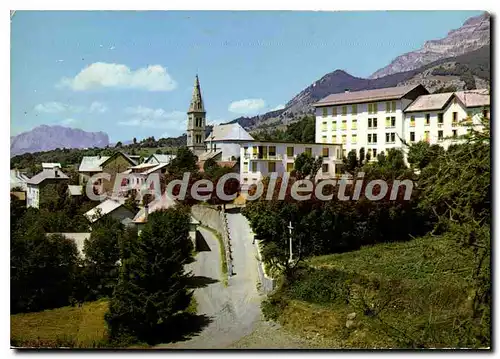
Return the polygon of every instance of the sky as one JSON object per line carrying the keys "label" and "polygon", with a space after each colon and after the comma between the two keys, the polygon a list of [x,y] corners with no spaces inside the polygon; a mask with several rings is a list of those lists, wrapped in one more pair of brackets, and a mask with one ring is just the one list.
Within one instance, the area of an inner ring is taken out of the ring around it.
{"label": "sky", "polygon": [[420,48],[427,40],[443,38],[450,30],[460,27],[468,17],[479,15],[480,11],[382,11],[372,12],[226,11],[17,11],[11,21],[11,136],[44,124],[80,128],[87,131],[105,131],[112,142],[125,141],[153,136],[157,138],[178,136],[185,132],[187,112],[191,98],[195,75],[199,76],[208,124],[226,122],[241,116],[250,116],[281,108],[295,95],[328,72],[341,69],[354,76],[365,77],[388,64],[398,55]]}

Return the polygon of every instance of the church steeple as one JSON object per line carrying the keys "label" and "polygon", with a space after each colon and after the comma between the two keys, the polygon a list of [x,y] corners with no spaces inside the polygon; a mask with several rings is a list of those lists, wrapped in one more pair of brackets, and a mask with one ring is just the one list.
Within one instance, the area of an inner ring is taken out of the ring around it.
{"label": "church steeple", "polygon": [[192,98],[189,109],[188,108],[188,113],[193,112],[205,112],[202,98],[200,85],[198,75],[196,75]]}
{"label": "church steeple", "polygon": [[187,130],[187,146],[196,156],[204,152],[206,148],[205,143],[205,137],[206,115],[202,98],[200,85],[198,75],[196,75],[192,98],[189,108],[187,112],[188,117]]}

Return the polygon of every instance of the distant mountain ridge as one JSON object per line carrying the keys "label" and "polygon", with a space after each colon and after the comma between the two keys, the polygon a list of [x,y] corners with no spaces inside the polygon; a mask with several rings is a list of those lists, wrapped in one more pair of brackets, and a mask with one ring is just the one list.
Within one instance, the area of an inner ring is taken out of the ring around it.
{"label": "distant mountain ridge", "polygon": [[458,56],[478,49],[486,45],[490,45],[490,16],[487,12],[481,15],[470,18],[459,28],[450,31],[446,37],[438,40],[432,40],[425,42],[422,48],[414,51],[403,54],[395,58],[389,65],[374,72],[369,78],[373,79],[400,72],[410,71],[421,67],[437,60],[449,57]]}
{"label": "distant mountain ridge", "polygon": [[46,151],[58,148],[90,148],[97,147],[102,148],[109,145],[109,138],[107,134],[103,132],[87,132],[80,129],[70,128],[56,125],[56,126],[41,125],[29,131],[21,133],[15,136],[11,136],[11,157],[19,154]]}

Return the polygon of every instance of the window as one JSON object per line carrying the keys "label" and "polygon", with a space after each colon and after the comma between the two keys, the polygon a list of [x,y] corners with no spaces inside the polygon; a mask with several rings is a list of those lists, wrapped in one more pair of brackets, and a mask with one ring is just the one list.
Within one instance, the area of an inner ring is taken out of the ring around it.
{"label": "window", "polygon": [[322,122],[322,131],[327,131],[327,122]]}
{"label": "window", "polygon": [[373,143],[377,143],[377,134],[373,134],[372,138],[373,136]]}
{"label": "window", "polygon": [[347,126],[347,120],[342,120],[342,128],[340,129],[345,130],[346,130]]}
{"label": "window", "polygon": [[290,162],[291,163],[287,163],[286,166],[286,168],[287,172],[291,172],[293,170],[294,166],[294,164]]}
{"label": "window", "polygon": [[248,172],[248,167],[249,169],[248,164],[248,162],[244,162],[243,167],[243,171],[244,173]]}
{"label": "window", "polygon": [[410,123],[410,127],[415,127],[415,116],[411,116]]}
{"label": "window", "polygon": [[325,157],[329,157],[329,149],[330,148],[324,147],[322,151],[322,156]]}
{"label": "window", "polygon": [[336,135],[334,136],[332,136],[332,142],[334,143],[338,143],[338,140]]}
{"label": "window", "polygon": [[[287,156],[291,157],[294,156],[294,147],[287,147]],[[323,136],[325,141],[326,141],[326,136]]]}
{"label": "window", "polygon": [[276,146],[269,146],[269,151],[268,151],[270,156],[275,156],[276,154]]}
{"label": "window", "polygon": [[368,134],[367,137],[367,141],[369,144],[372,143],[377,143],[377,134]]}
{"label": "window", "polygon": [[332,123],[332,130],[334,130],[334,132],[337,128],[337,123],[338,122],[334,121]]}
{"label": "window", "polygon": [[345,144],[346,144],[347,140],[346,142],[347,136],[346,135],[342,135],[342,143]]}
{"label": "window", "polygon": [[395,121],[396,121],[395,117],[386,117],[386,128],[396,127],[395,126]]}
{"label": "window", "polygon": [[[323,135],[325,136],[322,136],[322,143],[327,143],[327,136]],[[288,153],[286,154],[289,156],[293,156],[293,153],[292,155],[288,155]]]}
{"label": "window", "polygon": [[391,104],[391,112],[394,112],[392,113],[396,112],[396,101],[392,101]]}
{"label": "window", "polygon": [[328,108],[324,107],[322,110],[322,117],[327,117],[328,113]]}
{"label": "window", "polygon": [[395,143],[395,133],[391,133],[391,142],[394,143]]}
{"label": "window", "polygon": [[425,125],[430,125],[430,114],[426,114],[425,117]]}
{"label": "window", "polygon": [[268,165],[268,171],[269,173],[277,171],[276,170],[276,163],[274,162],[269,162]]}
{"label": "window", "polygon": [[452,115],[452,121],[455,125],[457,123],[458,119],[458,114],[457,112],[453,112]]}
{"label": "window", "polygon": [[305,148],[305,153],[311,156],[312,156],[312,148],[308,147]]}
{"label": "window", "polygon": [[352,105],[351,112],[354,116],[355,115],[357,114],[357,104],[353,104],[355,105]]}
{"label": "window", "polygon": [[357,128],[357,121],[358,120],[354,119],[352,121],[352,130],[356,130]]}
{"label": "window", "polygon": [[248,150],[248,148],[246,145],[244,148],[244,154],[247,154]]}
{"label": "window", "polygon": [[386,143],[395,143],[395,133],[386,133]]}
{"label": "window", "polygon": [[322,166],[322,172],[325,173],[329,172],[329,167],[327,163],[324,163]]}
{"label": "window", "polygon": [[376,158],[377,154],[377,149],[373,149],[373,158]]}
{"label": "window", "polygon": [[488,114],[488,110],[486,109],[482,111],[484,119],[485,118],[489,118]]}
{"label": "window", "polygon": [[386,112],[390,112],[391,110],[391,104],[388,100],[388,102],[386,102]]}
{"label": "window", "polygon": [[347,106],[342,106],[342,114],[343,116],[347,115]]}
{"label": "window", "polygon": [[337,116],[337,107],[332,107],[332,116]]}
{"label": "window", "polygon": [[452,134],[453,138],[457,138],[457,130],[453,130],[453,136]]}
{"label": "window", "polygon": [[368,127],[369,129],[373,128],[377,128],[377,118],[368,118]]}
{"label": "window", "polygon": [[438,141],[442,141],[443,139],[443,132],[444,131],[440,130],[438,132]]}
{"label": "window", "polygon": [[429,142],[430,138],[429,139],[430,135],[429,137],[430,132],[429,131],[425,131],[424,134],[424,141]]}
{"label": "window", "polygon": [[443,123],[443,113],[439,113],[438,116],[438,125],[442,125]]}
{"label": "window", "polygon": [[372,143],[372,134],[368,134],[367,137],[367,141],[368,143]]}
{"label": "window", "polygon": [[354,134],[352,136],[352,142],[353,144],[357,143],[357,136],[358,135]]}
{"label": "window", "polygon": [[368,104],[368,113],[371,114],[376,114],[378,110],[378,108],[377,103],[372,103]]}
{"label": "window", "polygon": [[257,162],[252,162],[251,165],[251,171],[253,172],[257,172]]}
{"label": "window", "polygon": [[410,132],[410,142],[415,142],[415,132]]}

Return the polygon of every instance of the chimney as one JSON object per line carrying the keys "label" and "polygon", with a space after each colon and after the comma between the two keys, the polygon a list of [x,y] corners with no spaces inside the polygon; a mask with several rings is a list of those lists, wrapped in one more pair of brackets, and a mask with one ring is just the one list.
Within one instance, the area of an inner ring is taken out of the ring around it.
{"label": "chimney", "polygon": [[149,210],[149,206],[147,203],[144,207],[145,213],[145,222],[147,222],[148,218]]}
{"label": "chimney", "polygon": [[54,169],[54,173],[55,177],[59,177],[58,172],[58,170],[56,166]]}
{"label": "chimney", "polygon": [[345,90],[346,95],[347,94],[351,92],[350,91],[347,87]]}

